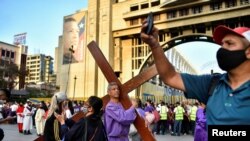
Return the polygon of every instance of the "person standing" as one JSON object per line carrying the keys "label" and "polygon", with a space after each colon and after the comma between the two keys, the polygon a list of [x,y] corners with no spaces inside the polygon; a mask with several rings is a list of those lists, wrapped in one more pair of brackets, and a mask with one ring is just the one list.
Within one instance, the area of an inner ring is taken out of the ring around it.
{"label": "person standing", "polygon": [[19,133],[23,133],[23,122],[24,114],[23,116],[24,107],[22,102],[20,102],[18,107],[16,111],[17,115],[17,121]]}
{"label": "person standing", "polygon": [[195,102],[195,105],[194,103],[191,109],[190,118],[191,131],[192,135],[194,135],[196,122],[196,115],[198,107],[198,102]]}
{"label": "person standing", "polygon": [[76,122],[72,121],[72,119],[67,119],[64,114],[60,115],[56,113],[54,113],[55,116],[60,123],[61,124],[61,128],[63,139],[63,141],[108,141],[108,140],[103,123],[101,118],[102,114],[102,110],[103,104],[102,99],[95,96],[90,96],[87,101],[84,103],[83,108],[84,117],[80,118],[80,120]]}
{"label": "person standing", "polygon": [[[10,92],[6,89],[0,89],[0,102],[1,106],[2,106],[3,103],[8,102],[8,101],[10,98]],[[4,130],[3,132],[2,128],[0,128],[0,141],[4,138]],[[5,118],[7,119],[1,119],[4,117],[2,116],[0,120],[0,124],[3,123],[9,119],[10,117]],[[1,110],[0,108],[1,111],[0,112],[4,112],[2,110],[3,107],[1,107],[0,106]]]}
{"label": "person standing", "polygon": [[168,109],[164,101],[161,101],[161,105],[159,106],[160,120],[159,122],[158,120],[157,127],[157,134],[163,133],[161,134],[164,135],[166,130],[167,124],[167,115]]}
{"label": "person standing", "polygon": [[60,124],[58,120],[56,120],[56,118],[54,114],[54,112],[59,113],[57,114],[62,114],[63,110],[63,103],[66,99],[67,101],[67,95],[63,92],[56,92],[51,99],[51,103],[49,108],[47,118],[45,122],[44,133],[44,141],[57,141],[62,139],[61,128],[60,129]]}
{"label": "person standing", "polygon": [[30,132],[32,128],[33,124],[33,121],[32,116],[34,113],[33,109],[32,111],[31,101],[27,100],[27,103],[25,107],[24,106],[23,116],[24,114],[23,125],[23,131],[24,135],[27,135],[32,133]]}
{"label": "person standing", "polygon": [[205,104],[201,103],[197,111],[196,116],[196,123],[194,135],[194,141],[207,141],[208,139],[207,129],[205,109]]}
{"label": "person standing", "polygon": [[45,111],[42,106],[42,103],[39,103],[38,108],[36,112],[35,118],[35,122],[37,134],[39,136],[43,135],[44,128],[45,122],[44,115],[45,117]]}
{"label": "person standing", "polygon": [[119,101],[120,90],[119,89],[118,85],[116,82],[112,82],[110,83],[109,84],[107,90],[109,97],[110,95],[110,100],[107,105],[105,109],[105,124],[108,137],[108,140],[111,141],[129,141],[128,137],[130,126],[134,121],[136,117],[135,109],[135,105],[132,105],[129,109],[125,110]]}
{"label": "person standing", "polygon": [[186,98],[196,99],[201,102],[206,104],[207,125],[250,125],[250,115],[249,117],[250,110],[250,66],[250,27],[239,27],[232,29],[223,25],[220,25],[213,30],[213,40],[222,47],[218,49],[216,56],[219,67],[226,72],[218,75],[219,79],[211,96],[208,92],[209,86],[215,76],[211,74],[201,75],[195,75],[184,73],[179,73],[169,61],[165,55],[163,50],[158,40],[159,34],[159,30],[154,26],[150,35],[145,33],[148,24],[146,20],[143,23],[140,36],[143,41],[148,44],[151,49],[156,67],[161,79],[166,85],[184,91]]}
{"label": "person standing", "polygon": [[174,125],[174,133],[172,135],[176,136],[180,136],[181,131],[182,127],[182,123],[184,116],[185,111],[184,109],[180,104],[180,102],[176,102],[176,107],[174,109],[175,118]]}

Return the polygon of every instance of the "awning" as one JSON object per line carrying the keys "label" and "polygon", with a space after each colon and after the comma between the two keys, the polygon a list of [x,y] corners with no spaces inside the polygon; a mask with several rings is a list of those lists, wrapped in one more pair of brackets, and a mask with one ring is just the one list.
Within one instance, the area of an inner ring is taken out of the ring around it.
{"label": "awning", "polygon": [[25,96],[29,94],[29,92],[25,90],[11,90],[11,96]]}

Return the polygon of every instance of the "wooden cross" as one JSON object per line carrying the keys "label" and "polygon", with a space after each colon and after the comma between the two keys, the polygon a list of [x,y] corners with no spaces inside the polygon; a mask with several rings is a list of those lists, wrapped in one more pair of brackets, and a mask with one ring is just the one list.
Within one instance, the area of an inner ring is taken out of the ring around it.
{"label": "wooden cross", "polygon": [[[158,74],[155,65],[150,66],[152,67],[147,68],[141,73],[128,81],[122,85],[121,83],[116,76],[112,68],[109,64],[102,52],[100,50],[97,44],[93,41],[87,45],[96,62],[100,68],[108,82],[116,82],[118,85],[120,89],[120,101],[124,108],[127,109],[131,106],[131,103],[128,94],[130,92],[147,81],[153,77]],[[156,140],[152,134],[145,125],[145,121],[136,113],[137,114],[136,118],[134,122],[136,128],[139,133],[144,141],[156,141]],[[72,119],[76,122],[85,116],[83,112],[78,112],[77,114],[72,117]],[[109,97],[110,96],[106,95],[102,98],[105,107],[106,105],[109,101]],[[41,136],[34,140],[35,141],[44,141],[44,138],[45,137]]]}
{"label": "wooden cross", "polygon": [[[118,85],[120,89],[120,101],[124,108],[127,109],[132,105],[130,100],[128,96],[129,91],[130,92],[147,81],[153,77],[158,74],[155,65],[152,66],[146,69],[141,73],[128,81],[126,83],[122,84],[121,83],[115,74],[115,73],[103,54],[100,50],[96,42],[93,41],[88,44],[88,49],[89,49],[97,64],[101,70],[108,82],[116,82]],[[156,141],[156,140],[151,132],[149,131],[147,127],[145,127],[145,120],[139,117],[137,112],[136,114],[137,114],[136,118],[134,122],[136,128],[139,133],[144,141]],[[108,103],[109,99],[109,98],[108,94],[103,97],[104,107]]]}

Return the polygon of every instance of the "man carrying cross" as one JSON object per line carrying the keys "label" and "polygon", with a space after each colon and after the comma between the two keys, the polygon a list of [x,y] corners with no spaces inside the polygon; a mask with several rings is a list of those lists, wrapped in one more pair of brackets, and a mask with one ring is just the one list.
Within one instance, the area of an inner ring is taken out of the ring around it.
{"label": "man carrying cross", "polygon": [[135,109],[135,105],[132,105],[129,109],[125,110],[119,101],[119,97],[120,91],[117,83],[116,82],[112,82],[110,83],[109,83],[107,92],[110,97],[110,100],[107,105],[105,109],[105,124],[108,137],[109,141],[127,141],[129,140],[128,137],[130,125],[131,124],[133,123],[136,117]]}

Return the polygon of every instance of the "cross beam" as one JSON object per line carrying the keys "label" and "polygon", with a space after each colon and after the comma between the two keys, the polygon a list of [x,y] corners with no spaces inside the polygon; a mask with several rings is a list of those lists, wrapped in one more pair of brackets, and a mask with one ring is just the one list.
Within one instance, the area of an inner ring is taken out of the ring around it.
{"label": "cross beam", "polygon": [[[112,82],[116,82],[118,85],[120,89],[120,101],[124,108],[127,109],[132,105],[130,100],[128,96],[128,93],[144,83],[153,77],[158,74],[155,65],[152,66],[146,69],[141,73],[128,81],[126,83],[122,84],[121,83],[115,74],[112,68],[99,48],[96,42],[93,41],[88,44],[88,49],[89,49],[97,64],[101,70],[103,74],[109,83]],[[145,123],[144,119],[139,116],[138,117],[138,113],[135,114],[137,114],[136,118],[134,122],[136,128],[139,133],[144,141],[156,141],[156,140],[153,135],[148,129],[149,128],[145,127]],[[104,106],[106,106],[106,105],[109,100],[109,97],[110,96],[106,95],[102,98],[104,102]]]}

